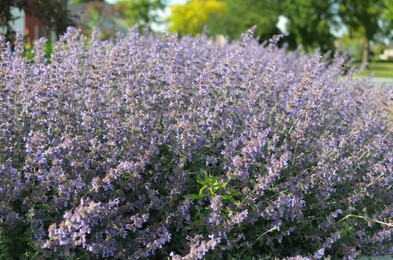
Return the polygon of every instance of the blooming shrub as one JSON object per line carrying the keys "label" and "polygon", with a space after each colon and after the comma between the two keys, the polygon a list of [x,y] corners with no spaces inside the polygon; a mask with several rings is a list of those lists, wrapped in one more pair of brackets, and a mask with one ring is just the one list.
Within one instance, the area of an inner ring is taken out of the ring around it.
{"label": "blooming shrub", "polygon": [[135,30],[112,41],[100,41],[96,31],[89,41],[75,29],[71,28],[56,44],[49,63],[45,58],[45,39],[36,42],[32,61],[23,57],[23,45],[19,37],[14,51],[0,38],[0,186],[1,254],[12,258],[27,257],[139,258],[176,259],[273,257],[290,258],[354,257],[360,254],[393,254],[393,195],[393,142],[391,125],[385,117],[384,108],[392,105],[391,88],[385,88],[384,93],[371,91],[371,82],[342,75],[343,57],[336,56],[332,62],[318,54],[311,56],[276,48],[275,40],[260,46],[252,37],[252,32],[247,32],[241,41],[228,44],[213,43],[204,37],[190,38],[140,36]]}

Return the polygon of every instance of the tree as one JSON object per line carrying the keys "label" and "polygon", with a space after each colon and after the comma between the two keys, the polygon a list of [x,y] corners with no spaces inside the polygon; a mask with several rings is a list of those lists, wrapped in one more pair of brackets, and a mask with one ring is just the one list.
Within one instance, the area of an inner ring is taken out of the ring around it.
{"label": "tree", "polygon": [[211,35],[222,34],[229,36],[230,39],[238,39],[240,35],[253,25],[257,25],[255,34],[262,41],[270,38],[274,35],[280,33],[277,23],[279,22],[280,16],[288,19],[288,23],[285,29],[286,36],[283,41],[287,42],[290,48],[295,48],[301,44],[306,52],[318,47],[325,51],[333,49],[333,44],[334,38],[330,31],[329,24],[329,20],[332,16],[329,3],[325,1],[301,0],[284,0],[280,1],[274,0],[224,0],[228,7],[226,12],[215,16],[208,20],[208,31]]}
{"label": "tree", "polygon": [[11,8],[14,7],[24,11],[28,15],[33,15],[38,17],[49,29],[53,29],[58,35],[64,33],[69,25],[74,25],[72,18],[69,13],[67,9],[67,0],[53,0],[49,1],[45,0],[2,0],[0,7],[0,27],[5,28],[5,36],[8,41],[12,42],[13,37],[15,33],[10,24],[10,22],[16,19],[11,12]]}
{"label": "tree", "polygon": [[220,1],[214,0],[205,1],[203,0],[193,0],[183,5],[176,5],[172,7],[170,19],[170,23],[169,32],[176,32],[182,36],[187,34],[191,35],[195,35],[201,33],[204,27],[207,23],[209,18],[217,14],[225,12],[227,7],[225,3]]}
{"label": "tree", "polygon": [[350,35],[357,35],[362,38],[363,42],[362,47],[362,62],[367,63],[369,59],[370,41],[375,40],[380,32],[384,32],[384,30],[387,25],[383,20],[383,14],[386,7],[385,4],[390,1],[376,0],[371,1],[367,0],[335,0],[338,7],[337,14],[341,23],[347,27]]}
{"label": "tree", "polygon": [[385,22],[385,27],[387,30],[385,36],[391,39],[393,38],[393,1],[389,0],[385,0],[384,3],[386,8],[385,9],[383,13],[383,17]]}
{"label": "tree", "polygon": [[102,39],[108,39],[116,36],[118,31],[125,32],[127,28],[138,24],[140,30],[147,29],[153,32],[153,26],[162,22],[161,13],[159,12],[165,8],[164,0],[122,0],[113,4],[109,4],[102,0],[72,0],[72,3],[85,4],[83,9],[85,10],[80,16],[78,26],[82,31],[85,34],[89,35],[95,27],[99,28]]}
{"label": "tree", "polygon": [[386,7],[384,12],[383,14],[384,18],[389,20],[392,21],[393,21],[393,1],[389,0],[385,0],[384,2],[385,6]]}
{"label": "tree", "polygon": [[306,52],[319,47],[323,52],[334,49],[334,37],[331,33],[329,23],[333,16],[331,6],[328,1],[302,0],[287,0],[282,2],[280,10],[281,15],[284,15],[289,21],[286,29],[293,40],[291,48],[292,47],[302,46]]}
{"label": "tree", "polygon": [[[255,35],[265,40],[278,33],[277,23],[280,17],[286,17],[288,22],[284,31],[286,35],[284,39],[292,49],[301,46],[308,52],[319,47],[322,51],[333,50],[335,37],[332,32],[333,29],[342,28],[348,28],[351,37],[361,37],[363,41],[363,62],[368,61],[370,41],[378,41],[392,35],[393,13],[393,0],[326,0],[322,1],[310,0],[241,0],[201,1],[194,0],[184,5],[174,7],[171,19],[172,24],[171,31],[179,31],[181,35],[187,33],[194,34],[200,32],[205,24],[210,35],[224,34],[231,39],[237,39],[244,32],[253,25],[257,26]],[[210,2],[225,4],[227,9],[213,9],[208,10],[203,6]]]}
{"label": "tree", "polygon": [[96,2],[104,2],[104,0],[71,0],[70,2],[73,4],[85,3]]}
{"label": "tree", "polygon": [[126,26],[130,27],[136,24],[141,28],[146,28],[152,31],[152,25],[162,23],[162,20],[160,12],[165,8],[165,4],[163,0],[123,0],[117,3],[116,2],[117,10],[119,11],[121,18],[120,18]]}
{"label": "tree", "polygon": [[223,2],[227,6],[226,11],[210,17],[207,22],[207,27],[209,35],[215,35],[219,34],[228,36],[231,39],[238,39],[240,35],[253,26],[256,25],[256,30],[255,35],[263,40],[264,39],[268,39],[273,35],[280,32],[276,26],[280,12],[279,14],[279,1],[275,0],[224,0]]}
{"label": "tree", "polygon": [[78,15],[77,27],[86,35],[90,35],[95,27],[100,30],[100,34],[102,39],[108,39],[116,36],[117,31],[122,29],[118,21],[119,16],[116,6],[108,4],[101,0],[100,1],[94,0],[74,0],[80,2],[77,4],[83,4],[83,7],[79,6],[70,6],[70,9],[78,10],[79,9],[85,10]]}

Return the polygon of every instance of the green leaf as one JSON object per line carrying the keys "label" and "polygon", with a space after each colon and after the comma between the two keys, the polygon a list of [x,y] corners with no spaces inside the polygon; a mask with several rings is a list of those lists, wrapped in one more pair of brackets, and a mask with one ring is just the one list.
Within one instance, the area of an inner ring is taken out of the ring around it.
{"label": "green leaf", "polygon": [[188,196],[188,197],[194,200],[199,200],[206,196],[205,194],[199,195],[201,194],[190,194],[186,196]]}
{"label": "green leaf", "polygon": [[236,190],[232,189],[231,191],[230,189],[230,196],[234,197],[239,196],[242,194],[242,193]]}
{"label": "green leaf", "polygon": [[202,185],[205,185],[205,182],[207,181],[203,180],[202,180],[198,178],[196,181],[198,183]]}
{"label": "green leaf", "polygon": [[222,195],[222,199],[224,200],[228,200],[235,204],[237,202],[232,196],[228,195]]}
{"label": "green leaf", "polygon": [[199,194],[199,195],[203,195],[203,191],[208,187],[205,185],[200,189]]}

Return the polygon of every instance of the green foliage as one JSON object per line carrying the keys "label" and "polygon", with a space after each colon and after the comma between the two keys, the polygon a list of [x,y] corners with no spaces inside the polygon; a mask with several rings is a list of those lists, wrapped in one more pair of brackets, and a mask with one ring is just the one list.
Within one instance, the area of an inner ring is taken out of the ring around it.
{"label": "green foliage", "polygon": [[[24,57],[25,57],[30,61],[32,61],[35,56],[33,49],[34,49],[34,46],[30,45],[25,45],[24,54],[23,52]],[[48,40],[45,46],[45,58],[49,61],[54,48],[54,44],[49,41]]]}
{"label": "green foliage", "polygon": [[2,221],[0,223],[0,260],[7,259],[20,259],[21,255],[26,257],[31,256],[31,252],[34,251],[34,241],[31,229],[27,228],[27,227],[24,223],[20,222],[16,226],[12,227],[6,227]]}
{"label": "green foliage", "polygon": [[231,39],[238,39],[243,32],[255,25],[257,25],[255,35],[263,39],[268,39],[274,34],[280,33],[276,25],[278,21],[279,11],[279,1],[271,0],[225,0],[224,2],[227,6],[227,11],[218,15],[210,17],[207,24],[209,34],[213,35],[217,35],[219,34],[228,36]]}
{"label": "green foliage", "polygon": [[83,3],[96,2],[104,2],[104,0],[71,0],[70,3],[75,4]]}
{"label": "green foliage", "polygon": [[393,1],[389,0],[385,0],[384,3],[386,8],[384,10],[383,14],[384,18],[390,21],[393,21]]}
{"label": "green foliage", "polygon": [[285,1],[263,0],[258,1],[252,0],[225,0],[223,1],[227,6],[227,11],[210,17],[207,21],[208,33],[211,35],[225,35],[233,40],[238,39],[243,32],[256,24],[256,30],[255,35],[259,37],[262,41],[270,38],[272,35],[280,33],[277,24],[281,15],[290,20],[286,29],[288,35],[285,40],[291,48],[295,48],[301,44],[306,51],[319,47],[324,51],[333,49],[333,43],[334,37],[330,34],[329,21],[331,17],[329,2],[324,1],[298,0],[294,1]]}
{"label": "green foliage", "polygon": [[377,0],[373,1],[363,0],[338,0],[337,2],[339,5],[338,14],[343,23],[348,27],[350,33],[360,32],[363,36],[369,40],[372,40],[381,27],[378,22],[384,9],[384,0]]}
{"label": "green foliage", "polygon": [[84,34],[89,35],[96,26],[101,32],[101,38],[104,39],[114,38],[119,31],[124,32],[129,28],[137,24],[140,30],[145,29],[151,31],[153,30],[152,26],[163,23],[162,12],[165,6],[163,0],[125,0],[119,1],[113,4],[108,4],[103,1],[78,0],[74,3],[85,3],[86,5],[83,15],[81,15],[78,27],[81,28]]}
{"label": "green foliage", "polygon": [[196,35],[202,32],[203,28],[211,17],[220,13],[224,13],[227,7],[225,3],[220,1],[214,0],[209,1],[197,0],[193,0],[183,5],[176,5],[172,7],[170,19],[171,23],[169,29],[170,32],[177,32],[180,36],[188,34],[191,35]]}
{"label": "green foliage", "polygon": [[362,62],[364,63],[368,62],[369,58],[370,41],[383,38],[387,36],[386,32],[388,32],[391,28],[392,23],[388,22],[387,20],[383,20],[383,14],[388,15],[385,4],[390,1],[378,0],[373,1],[363,0],[336,0],[335,2],[338,7],[337,14],[340,19],[339,25],[345,25],[348,29],[350,37],[354,36],[363,40],[362,53]]}
{"label": "green foliage", "polygon": [[11,8],[17,8],[24,11],[28,15],[37,16],[39,20],[49,27],[56,31],[57,34],[61,34],[65,32],[67,27],[74,24],[72,17],[67,9],[65,4],[67,1],[62,1],[58,0],[54,1],[38,0],[33,1],[25,0],[11,0],[7,1],[2,1],[0,7],[0,27],[5,28],[5,35],[7,40],[11,41],[15,34],[10,24],[10,22],[16,19],[18,17],[14,17],[11,12]]}
{"label": "green foliage", "polygon": [[118,21],[119,17],[118,7],[114,5],[109,5],[102,1],[82,1],[86,4],[84,8],[84,12],[79,16],[78,27],[84,34],[89,35],[91,34],[94,28],[98,28],[101,33],[100,35],[102,39],[107,39],[115,37],[116,33],[122,29]]}
{"label": "green foliage", "polygon": [[[220,179],[216,176],[208,174],[206,171],[201,170],[201,174],[198,174],[196,182],[203,186],[200,189],[198,194],[189,194],[190,198],[199,200],[208,195],[204,191],[206,190],[210,192],[210,196],[213,197],[216,195],[217,191],[218,191],[225,188],[229,181],[225,182],[220,181]],[[229,198],[227,199],[233,200],[233,198]]]}
{"label": "green foliage", "polygon": [[[300,46],[307,52],[319,47],[323,52],[334,49],[334,42],[335,38],[332,33],[332,29],[341,30],[345,26],[349,29],[350,37],[355,37],[363,39],[362,48],[364,58],[368,57],[369,41],[382,39],[390,34],[392,23],[387,21],[393,21],[393,6],[391,1],[385,0],[370,1],[366,0],[359,1],[347,0],[318,1],[308,0],[285,0],[281,1],[267,0],[237,0],[203,1],[194,0],[184,5],[178,5],[173,7],[172,11],[170,32],[176,31],[181,35],[189,34],[194,35],[200,33],[206,24],[209,36],[224,35],[233,40],[237,40],[244,31],[253,26],[257,25],[255,35],[263,41],[280,32],[277,26],[280,16],[288,20],[284,33],[288,35],[284,39],[292,50]],[[225,6],[225,8],[214,7],[217,3]]]}
{"label": "green foliage", "polygon": [[302,46],[307,51],[311,51],[312,49],[319,48],[324,52],[334,48],[333,44],[334,38],[330,32],[329,21],[331,19],[332,15],[330,11],[330,5],[328,1],[299,0],[291,1],[283,1],[281,9],[282,14],[290,20],[286,29],[287,29],[290,36],[293,40],[291,47]]}
{"label": "green foliage", "polygon": [[9,248],[8,243],[12,241],[6,240],[0,240],[0,258],[1,260],[12,259],[12,256],[9,250]]}
{"label": "green foliage", "polygon": [[162,19],[160,15],[165,6],[164,2],[161,0],[133,0],[129,1],[123,0],[116,4],[119,14],[120,12],[121,19],[124,24],[129,27],[137,24],[140,28],[147,27],[150,31],[152,24],[163,23]]}
{"label": "green foliage", "polygon": [[10,250],[9,243],[12,242],[12,241],[4,236],[3,231],[3,221],[0,220],[0,258],[1,260],[6,259],[11,259],[12,257]]}

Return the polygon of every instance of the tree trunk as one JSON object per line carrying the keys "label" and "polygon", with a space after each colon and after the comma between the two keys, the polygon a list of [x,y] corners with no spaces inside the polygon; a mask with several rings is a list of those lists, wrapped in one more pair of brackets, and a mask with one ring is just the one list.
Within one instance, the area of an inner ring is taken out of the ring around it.
{"label": "tree trunk", "polygon": [[366,67],[368,67],[368,63],[369,59],[368,60],[369,52],[369,43],[368,39],[365,39],[363,43],[362,56],[362,64],[367,64]]}

